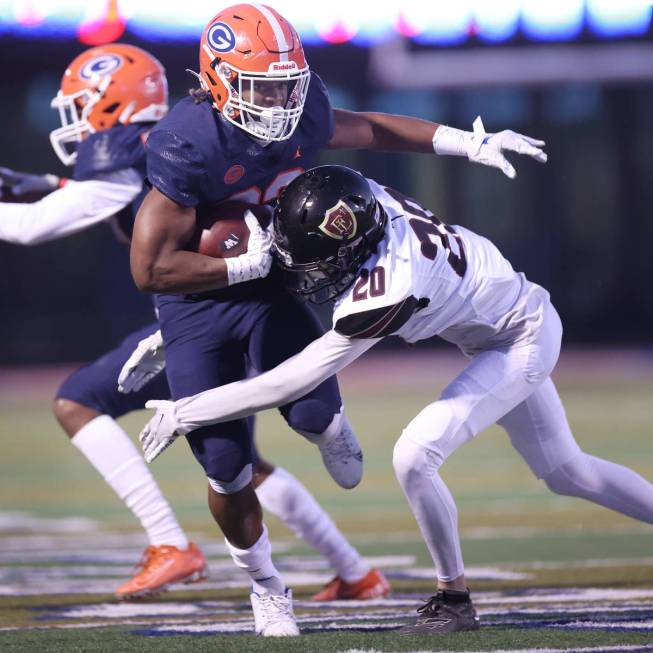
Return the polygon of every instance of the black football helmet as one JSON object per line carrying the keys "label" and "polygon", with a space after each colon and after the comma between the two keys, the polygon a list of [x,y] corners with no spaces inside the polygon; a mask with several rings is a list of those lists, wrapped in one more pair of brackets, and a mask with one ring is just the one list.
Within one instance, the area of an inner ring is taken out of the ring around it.
{"label": "black football helmet", "polygon": [[386,213],[374,195],[369,183],[362,175],[347,167],[334,165],[326,165],[311,169],[295,178],[282,192],[274,212],[273,219],[275,241],[273,247],[278,264],[285,272],[285,281],[288,288],[309,301],[320,304],[335,298],[350,287],[364,262],[376,249],[385,232]]}

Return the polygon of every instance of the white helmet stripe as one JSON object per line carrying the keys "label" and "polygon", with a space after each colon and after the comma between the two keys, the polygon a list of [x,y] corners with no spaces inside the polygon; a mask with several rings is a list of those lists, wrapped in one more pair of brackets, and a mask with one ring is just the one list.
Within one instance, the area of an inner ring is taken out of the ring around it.
{"label": "white helmet stripe", "polygon": [[278,44],[278,47],[281,52],[280,57],[280,61],[288,61],[288,50],[291,48],[286,39],[281,25],[274,14],[264,5],[254,4],[253,6],[261,12],[265,16],[273,30],[276,39]]}

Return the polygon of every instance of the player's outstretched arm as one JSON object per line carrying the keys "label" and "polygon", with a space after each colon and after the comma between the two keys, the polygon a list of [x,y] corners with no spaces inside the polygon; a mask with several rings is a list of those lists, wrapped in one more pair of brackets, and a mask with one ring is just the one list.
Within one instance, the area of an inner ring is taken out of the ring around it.
{"label": "player's outstretched arm", "polygon": [[68,180],[52,174],[42,174],[44,175],[25,173],[4,167],[0,167],[0,198],[7,196],[11,196],[15,198],[22,198],[26,196],[36,196],[40,198],[65,185]]}
{"label": "player's outstretched arm", "polygon": [[467,156],[471,161],[498,168],[510,178],[516,177],[516,171],[503,154],[508,151],[529,156],[542,163],[546,163],[547,155],[541,148],[545,146],[545,142],[508,130],[493,134],[486,134],[479,116],[475,121],[473,133],[416,118],[373,112],[354,112],[334,109],[334,132],[328,147],[339,149],[368,149],[378,151],[434,153],[442,155]]}
{"label": "player's outstretched arm", "polygon": [[433,137],[433,146],[437,154],[465,155],[472,161],[500,169],[507,176],[511,179],[516,178],[516,171],[503,153],[512,152],[530,157],[541,163],[546,163],[548,156],[541,148],[545,147],[545,142],[509,130],[505,130],[495,134],[486,134],[480,115],[473,122],[473,132],[468,132],[445,126],[440,126],[436,131]]}
{"label": "player's outstretched arm", "polygon": [[71,181],[64,186],[50,193],[40,200],[32,203],[0,203],[0,240],[23,245],[34,245],[70,235],[90,227],[111,217],[131,203],[142,190],[141,176],[134,170],[126,169],[105,175],[102,180]]}
{"label": "player's outstretched arm", "polygon": [[157,410],[141,433],[140,438],[147,462],[151,462],[179,436],[206,425],[238,419],[266,409],[283,405],[305,395],[325,380],[341,370],[375,344],[380,339],[352,339],[330,330],[299,353],[270,371],[253,378],[221,386],[175,402],[169,401],[148,402],[146,406]]}

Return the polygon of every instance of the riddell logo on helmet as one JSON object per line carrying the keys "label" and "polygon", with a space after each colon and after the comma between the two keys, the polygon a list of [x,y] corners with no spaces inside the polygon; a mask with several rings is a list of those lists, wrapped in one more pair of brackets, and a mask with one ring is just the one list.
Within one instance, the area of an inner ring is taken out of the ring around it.
{"label": "riddell logo on helmet", "polygon": [[297,64],[293,61],[294,62],[278,63],[272,63],[269,68],[269,72],[279,72],[297,69]]}
{"label": "riddell logo on helmet", "polygon": [[337,240],[350,240],[355,236],[357,229],[357,221],[355,215],[349,206],[341,200],[334,206],[326,211],[324,221],[319,225],[319,229],[328,236]]}

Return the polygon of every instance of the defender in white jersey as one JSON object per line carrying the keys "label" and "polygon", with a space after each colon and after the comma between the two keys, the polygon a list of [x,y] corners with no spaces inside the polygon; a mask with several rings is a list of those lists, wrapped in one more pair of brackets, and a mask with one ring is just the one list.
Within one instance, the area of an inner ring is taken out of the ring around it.
{"label": "defender in white jersey", "polygon": [[653,486],[633,471],[584,453],[573,438],[550,374],[559,356],[562,327],[546,291],[515,271],[492,243],[464,228],[445,225],[415,201],[341,166],[322,166],[298,176],[282,194],[274,216],[275,249],[293,290],[315,302],[336,299],[332,329],[292,358],[267,373],[174,402],[150,402],[157,412],[140,435],[149,462],[179,435],[208,424],[234,419],[281,404],[301,395],[341,369],[385,336],[393,334],[411,342],[437,335],[459,346],[471,362],[443,391],[439,399],[424,408],[405,428],[395,447],[393,465],[432,556],[437,572],[437,593],[419,609],[418,621],[403,628],[404,633],[448,632],[478,628],[478,621],[466,585],[458,535],[456,506],[439,473],[439,467],[456,448],[496,421],[505,428],[514,446],[537,477],[556,493],[582,497],[646,522],[653,523]]}

